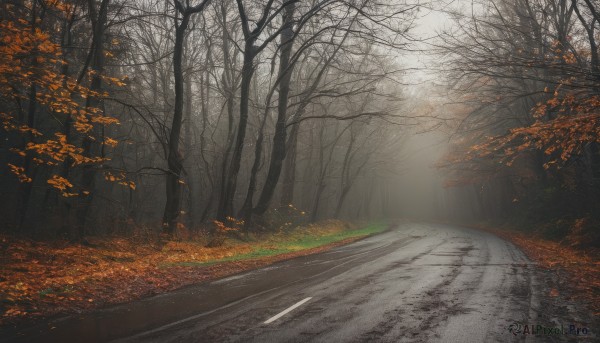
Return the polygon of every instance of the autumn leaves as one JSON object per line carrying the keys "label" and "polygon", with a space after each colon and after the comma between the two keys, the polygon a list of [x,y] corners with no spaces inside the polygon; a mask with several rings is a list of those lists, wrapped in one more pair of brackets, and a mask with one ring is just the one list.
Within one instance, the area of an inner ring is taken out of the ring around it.
{"label": "autumn leaves", "polygon": [[[66,164],[70,167],[99,164],[107,160],[105,157],[93,156],[82,147],[82,137],[90,139],[108,147],[114,147],[118,144],[115,139],[108,137],[97,137],[93,128],[117,124],[118,120],[105,114],[102,108],[87,105],[86,100],[90,98],[102,99],[108,96],[107,92],[93,89],[85,84],[94,76],[94,70],[86,71],[83,79],[76,79],[63,71],[69,62],[63,56],[63,47],[60,43],[59,36],[50,34],[49,29],[58,24],[47,18],[70,18],[75,10],[73,5],[66,4],[61,1],[45,1],[42,8],[34,2],[27,1],[21,6],[2,4],[4,14],[0,18],[0,98],[9,103],[0,110],[0,121],[4,130],[21,143],[10,149],[18,158],[9,164],[10,171],[15,174],[20,182],[32,183],[33,169],[39,166],[54,168]],[[47,184],[59,191],[63,196],[73,196],[88,190],[76,190],[65,175],[50,174],[47,180]],[[39,121],[59,121],[62,129],[56,132],[42,132],[38,127]],[[122,79],[101,75],[102,81],[120,88],[124,84]],[[126,182],[126,186],[132,187],[130,182]]]}

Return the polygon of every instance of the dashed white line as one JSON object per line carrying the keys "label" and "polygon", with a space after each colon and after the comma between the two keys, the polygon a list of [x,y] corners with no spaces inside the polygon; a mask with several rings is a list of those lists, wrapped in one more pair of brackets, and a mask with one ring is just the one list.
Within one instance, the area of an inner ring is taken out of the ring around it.
{"label": "dashed white line", "polygon": [[298,307],[312,299],[312,297],[309,297],[302,300],[288,308],[271,318],[264,322],[264,324],[269,324],[285,315]]}

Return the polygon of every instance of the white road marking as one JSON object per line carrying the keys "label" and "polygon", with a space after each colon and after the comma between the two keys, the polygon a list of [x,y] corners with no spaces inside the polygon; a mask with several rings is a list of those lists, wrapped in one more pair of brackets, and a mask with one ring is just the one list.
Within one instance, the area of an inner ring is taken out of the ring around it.
{"label": "white road marking", "polygon": [[269,324],[285,315],[303,304],[312,299],[312,297],[309,297],[302,300],[283,311],[271,318],[264,322],[264,324]]}
{"label": "white road marking", "polygon": [[227,283],[227,282],[243,278],[248,276],[253,273],[251,272],[249,273],[245,273],[228,277],[211,282],[211,284],[216,284]]}

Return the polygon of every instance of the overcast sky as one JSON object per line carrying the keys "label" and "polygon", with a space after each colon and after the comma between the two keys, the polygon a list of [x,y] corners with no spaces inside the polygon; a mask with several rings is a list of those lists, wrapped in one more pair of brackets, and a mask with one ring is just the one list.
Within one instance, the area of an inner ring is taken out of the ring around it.
{"label": "overcast sky", "polygon": [[[419,12],[418,18],[412,31],[412,35],[415,39],[425,41],[422,43],[415,43],[410,47],[414,50],[427,50],[427,42],[432,42],[438,33],[452,26],[452,21],[449,15],[441,10],[434,10],[422,7]],[[406,77],[408,82],[420,82],[436,78],[436,75],[427,70],[427,67],[431,67],[433,58],[427,52],[409,51],[403,58],[402,64],[408,68],[419,69],[406,72]],[[452,1],[451,7],[455,8],[460,1]],[[433,4],[440,5],[439,1],[432,1]]]}

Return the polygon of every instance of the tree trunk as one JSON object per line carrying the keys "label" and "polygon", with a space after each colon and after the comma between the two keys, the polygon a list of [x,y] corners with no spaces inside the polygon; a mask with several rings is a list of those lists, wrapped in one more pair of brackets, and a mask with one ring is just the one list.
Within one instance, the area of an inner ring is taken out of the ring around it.
{"label": "tree trunk", "polygon": [[255,155],[253,165],[251,171],[249,183],[246,197],[241,209],[237,217],[243,218],[245,223],[245,228],[250,228],[252,225],[251,221],[252,217],[253,198],[256,189],[257,177],[262,157],[262,148],[264,140],[264,130],[266,119],[268,116],[268,110],[266,110],[262,121],[259,133],[255,147]]}
{"label": "tree trunk", "polygon": [[[104,71],[105,60],[104,49],[104,38],[106,27],[108,6],[111,0],[103,0],[100,5],[98,13],[96,13],[95,2],[90,0],[88,3],[93,29],[93,48],[91,69],[95,72],[90,86],[90,90],[100,93],[102,89],[102,75]],[[82,204],[77,212],[77,234],[81,239],[85,232],[85,224],[93,199],[93,190],[95,174],[94,166],[86,165],[82,171],[82,189],[88,193],[81,193]],[[91,155],[93,140],[86,134],[83,139],[82,146],[83,154],[87,156]],[[89,97],[86,101],[86,108],[99,108],[103,111],[103,100],[93,97]]]}
{"label": "tree trunk", "polygon": [[290,133],[288,141],[286,157],[284,164],[284,169],[280,202],[280,206],[287,206],[293,203],[294,199],[296,169],[297,149],[298,135],[299,125],[294,125]]}
{"label": "tree trunk", "polygon": [[290,65],[290,58],[293,46],[293,40],[294,36],[293,27],[293,16],[295,8],[295,4],[291,4],[286,7],[283,17],[283,24],[284,28],[281,33],[281,51],[278,78],[281,80],[279,85],[278,112],[269,169],[263,189],[254,212],[258,215],[264,214],[268,208],[272,198],[280,176],[286,154],[286,140],[287,130],[286,126],[288,102],[290,87],[290,82],[294,64]]}
{"label": "tree trunk", "polygon": [[230,165],[225,182],[224,192],[222,193],[217,214],[217,219],[221,221],[225,220],[225,218],[233,213],[233,203],[236,190],[237,178],[241,165],[242,154],[248,121],[249,105],[249,97],[250,87],[255,68],[253,64],[255,55],[254,48],[254,40],[249,38],[246,42],[244,51],[242,73],[240,100],[240,112],[236,138]]}
{"label": "tree trunk", "polygon": [[173,57],[173,66],[175,86],[175,100],[174,113],[169,137],[168,158],[167,156],[168,171],[166,179],[166,196],[167,198],[163,218],[163,231],[171,235],[175,230],[177,223],[177,219],[180,213],[181,187],[182,158],[179,149],[179,144],[182,125],[184,98],[184,85],[182,64],[185,33],[189,22],[190,14],[184,13],[180,23],[176,28],[176,33]]}
{"label": "tree trunk", "polygon": [[[206,143],[205,135],[209,125],[208,118],[208,109],[210,102],[210,77],[207,71],[202,77],[201,88],[201,94],[203,94],[202,109],[202,130],[200,134],[200,155],[204,164],[205,173],[209,183],[210,191],[209,196],[207,200],[207,204],[201,214],[200,221],[204,221],[206,219],[211,208],[215,192],[215,182],[212,174],[214,170],[206,157],[205,151]],[[207,58],[206,56],[207,63],[212,60],[210,46],[207,51]]]}
{"label": "tree trunk", "polygon": [[[235,133],[233,124],[234,120],[235,93],[234,74],[232,66],[233,62],[230,56],[229,38],[227,34],[227,13],[225,3],[221,2],[221,14],[223,22],[222,38],[223,46],[222,45],[224,65],[221,79],[225,89],[228,94],[226,94],[226,107],[228,119],[228,126],[226,148],[222,158],[220,170],[219,194],[217,210],[217,219],[223,221],[226,216],[225,209],[228,201],[227,196],[227,180],[231,152],[233,148],[234,138]],[[207,214],[211,205],[209,204],[205,209],[204,213]],[[211,199],[215,195],[211,193]]]}
{"label": "tree trunk", "polygon": [[[185,131],[184,156],[186,168],[187,196],[187,223],[189,228],[195,227],[195,222],[193,214],[194,212],[196,202],[195,195],[196,193],[194,188],[195,182],[193,175],[191,172],[193,159],[192,152],[192,110],[193,102],[192,104],[193,97],[191,96],[192,92],[192,79],[190,74],[185,81],[185,96],[186,94],[184,109],[185,107]],[[202,82],[201,84],[201,90],[202,88]]]}

